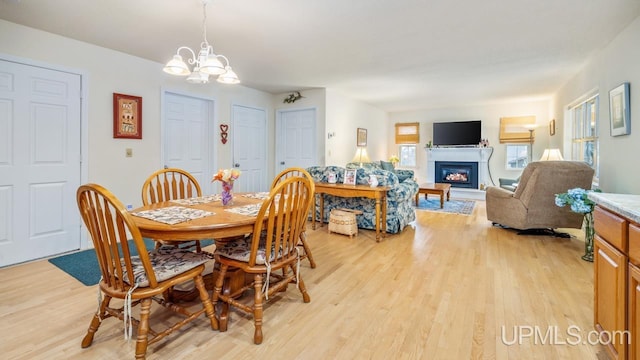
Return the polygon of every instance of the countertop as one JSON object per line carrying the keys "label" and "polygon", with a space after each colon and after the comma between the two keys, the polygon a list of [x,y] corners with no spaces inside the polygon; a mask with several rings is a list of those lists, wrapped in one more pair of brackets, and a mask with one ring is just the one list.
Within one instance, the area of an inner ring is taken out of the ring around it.
{"label": "countertop", "polygon": [[637,223],[640,223],[640,195],[623,194],[607,193],[589,192],[587,197],[598,205],[621,215]]}

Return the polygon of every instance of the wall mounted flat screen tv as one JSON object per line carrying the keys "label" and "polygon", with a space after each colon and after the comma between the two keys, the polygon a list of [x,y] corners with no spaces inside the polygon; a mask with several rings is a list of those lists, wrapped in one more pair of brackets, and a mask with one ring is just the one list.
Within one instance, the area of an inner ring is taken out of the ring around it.
{"label": "wall mounted flat screen tv", "polygon": [[433,146],[465,146],[478,145],[481,140],[481,120],[474,120],[472,121],[444,122],[433,122]]}

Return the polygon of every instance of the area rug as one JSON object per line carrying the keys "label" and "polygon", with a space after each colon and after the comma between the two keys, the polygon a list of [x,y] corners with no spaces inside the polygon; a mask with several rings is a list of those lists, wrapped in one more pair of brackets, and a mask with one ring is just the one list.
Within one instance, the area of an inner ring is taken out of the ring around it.
{"label": "area rug", "polygon": [[443,208],[440,208],[440,201],[439,197],[428,198],[426,201],[421,194],[419,201],[418,207],[415,208],[418,210],[424,210],[469,215],[472,213],[475,205],[475,201],[469,200],[453,200],[447,201],[445,200]]}
{"label": "area rug", "polygon": [[[86,286],[91,286],[97,284],[100,280],[100,272],[98,263],[94,249],[88,249],[64,255],[49,259],[48,261],[76,279]],[[150,239],[144,239],[147,249],[153,249],[155,246],[155,242]],[[137,255],[137,251],[133,242],[133,240],[129,240],[129,246],[132,252],[132,255]],[[208,246],[214,242],[210,240],[201,241],[201,247]]]}

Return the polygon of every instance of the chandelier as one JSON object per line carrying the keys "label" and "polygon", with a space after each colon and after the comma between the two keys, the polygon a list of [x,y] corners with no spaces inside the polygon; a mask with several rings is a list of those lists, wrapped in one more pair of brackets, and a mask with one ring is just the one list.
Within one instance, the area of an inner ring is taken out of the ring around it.
{"label": "chandelier", "polygon": [[[209,0],[202,0],[203,6],[203,36],[204,40],[197,54],[191,48],[184,46],[178,48],[176,53],[163,69],[164,72],[174,75],[183,76],[187,76],[187,82],[197,84],[204,84],[209,82],[209,76],[218,76],[217,81],[221,83],[230,84],[238,84],[240,80],[229,64],[228,59],[222,55],[216,55],[213,51],[213,47],[208,43],[206,35],[206,22],[207,18],[206,9]],[[185,62],[180,54],[183,49],[190,53],[191,57],[187,59],[188,64],[193,65],[193,72]]]}

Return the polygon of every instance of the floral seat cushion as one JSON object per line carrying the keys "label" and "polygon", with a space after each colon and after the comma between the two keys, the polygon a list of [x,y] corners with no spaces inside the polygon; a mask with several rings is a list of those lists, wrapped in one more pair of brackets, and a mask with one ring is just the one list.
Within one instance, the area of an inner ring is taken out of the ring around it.
{"label": "floral seat cushion", "polygon": [[[249,236],[242,239],[230,242],[216,250],[216,254],[231,259],[239,261],[248,262],[249,260],[251,249],[252,237]],[[261,234],[261,238],[256,259],[256,264],[261,265],[265,264],[266,252],[264,238],[265,234]],[[275,251],[273,248],[270,255],[270,261],[275,258]],[[282,250],[280,249],[278,256],[282,255]]]}
{"label": "floral seat cushion", "polygon": [[[196,253],[191,251],[170,246],[163,246],[158,249],[149,252],[149,258],[158,282],[164,281],[190,270],[206,262],[212,260],[207,253]],[[131,259],[135,283],[140,287],[149,287],[149,281],[139,256],[132,256]],[[124,279],[128,279],[128,274],[126,269],[123,265],[123,275]]]}

